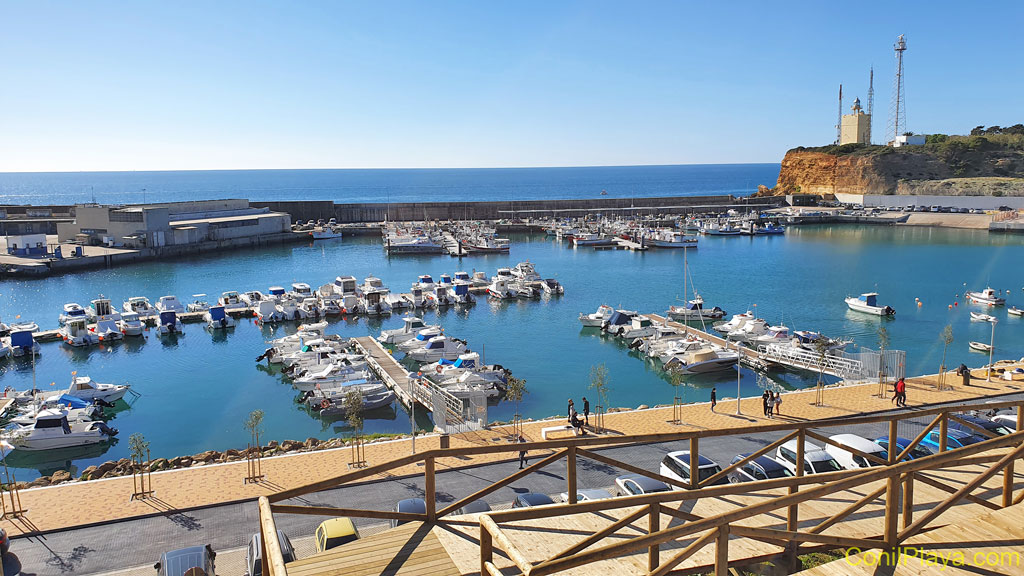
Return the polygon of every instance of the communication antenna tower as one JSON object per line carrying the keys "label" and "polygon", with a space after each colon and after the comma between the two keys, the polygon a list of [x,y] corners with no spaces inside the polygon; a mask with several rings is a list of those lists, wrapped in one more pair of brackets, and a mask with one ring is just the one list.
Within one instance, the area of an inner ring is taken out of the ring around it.
{"label": "communication antenna tower", "polygon": [[873,101],[874,97],[873,82],[873,65],[870,70],[868,97],[868,105],[867,114],[869,115],[867,135],[868,144],[871,145],[871,129],[874,116],[873,115]]}
{"label": "communication antenna tower", "polygon": [[894,46],[897,63],[894,88],[890,112],[889,128],[894,140],[906,129],[905,104],[905,94],[903,64],[903,53],[906,51],[907,47],[904,35],[900,35]]}
{"label": "communication antenna tower", "polygon": [[843,110],[842,99],[842,83],[839,87],[838,105],[837,124],[836,123],[837,136],[835,142],[836,145],[839,145],[841,141],[842,115]]}

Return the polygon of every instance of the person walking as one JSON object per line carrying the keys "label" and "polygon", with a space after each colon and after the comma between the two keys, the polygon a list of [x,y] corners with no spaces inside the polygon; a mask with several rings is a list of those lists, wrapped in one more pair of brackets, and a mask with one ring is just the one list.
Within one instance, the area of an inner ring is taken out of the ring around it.
{"label": "person walking", "polygon": [[[523,469],[527,462],[527,451],[522,449],[519,453],[519,469]],[[521,443],[526,443],[526,440],[521,434],[516,442]]]}
{"label": "person walking", "polygon": [[711,411],[714,412],[717,403],[716,394],[716,388],[713,387],[711,393],[710,399]]}
{"label": "person walking", "polygon": [[781,414],[781,408],[782,398],[780,392],[775,392],[773,402],[774,406],[773,407],[773,414]]}
{"label": "person walking", "polygon": [[896,386],[897,388],[897,394],[898,398],[897,405],[901,407],[906,407],[906,386],[904,378],[901,377],[897,382]]}
{"label": "person walking", "polygon": [[766,405],[767,414],[766,414],[769,419],[773,418],[775,405],[774,398],[774,392],[766,391],[767,396]]}
{"label": "person walking", "polygon": [[571,425],[573,416],[576,412],[574,405],[573,399],[568,399],[568,405],[567,409],[568,417],[568,421]]}
{"label": "person walking", "polygon": [[899,395],[899,380],[893,382],[892,387],[893,385],[893,396],[890,403],[895,402],[899,407],[899,401],[898,403]]}
{"label": "person walking", "polygon": [[583,405],[584,425],[589,427],[589,420],[590,406],[589,401],[584,395],[583,399]]}
{"label": "person walking", "polygon": [[772,400],[772,393],[766,389],[762,395],[763,413],[765,417],[769,417],[769,404]]}
{"label": "person walking", "polygon": [[957,374],[961,376],[963,386],[971,386],[970,382],[971,378],[971,371],[966,365],[962,363],[957,370]]}

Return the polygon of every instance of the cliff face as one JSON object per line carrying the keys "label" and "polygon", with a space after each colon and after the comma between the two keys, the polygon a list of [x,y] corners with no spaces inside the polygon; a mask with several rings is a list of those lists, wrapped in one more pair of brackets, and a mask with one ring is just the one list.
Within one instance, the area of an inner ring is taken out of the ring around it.
{"label": "cliff face", "polygon": [[946,150],[939,151],[918,147],[895,149],[879,146],[824,151],[798,148],[789,151],[782,160],[779,178],[774,189],[761,188],[758,195],[813,194],[934,194],[957,195],[1024,195],[1024,154],[1015,150],[966,150],[951,154]]}

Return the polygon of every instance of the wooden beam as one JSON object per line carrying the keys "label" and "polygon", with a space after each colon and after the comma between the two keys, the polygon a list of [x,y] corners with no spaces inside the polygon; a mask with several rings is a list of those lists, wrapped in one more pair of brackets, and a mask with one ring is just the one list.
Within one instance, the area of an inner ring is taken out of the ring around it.
{"label": "wooden beam", "polygon": [[284,560],[279,541],[275,522],[268,497],[262,496],[258,500],[258,504],[262,544],[267,547],[265,556],[268,560],[269,568],[268,576],[287,576]]}
{"label": "wooden beam", "polygon": [[[660,528],[660,504],[652,503],[648,509],[649,522],[648,533],[656,533]],[[656,570],[660,561],[660,545],[656,543],[648,546],[648,571]]]}
{"label": "wooden beam", "polygon": [[718,533],[716,537],[715,563],[714,572],[715,576],[728,576],[728,554],[730,527],[727,523],[718,527]]}
{"label": "wooden beam", "polygon": [[[955,494],[958,489],[923,473],[916,473],[917,480],[924,484],[928,485],[951,494]],[[973,503],[983,506],[992,510],[999,510],[1000,506],[971,494],[965,494],[963,498]]]}
{"label": "wooden beam", "polygon": [[704,518],[688,512],[687,512],[669,507],[662,503],[659,503],[659,508],[661,513],[675,517],[685,521],[694,521]]}
{"label": "wooden beam", "polygon": [[897,456],[897,444],[896,440],[898,436],[898,420],[894,418],[889,424],[889,428],[888,459],[888,464],[894,464],[898,461]]}
{"label": "wooden beam", "polygon": [[494,542],[500,546],[508,556],[519,568],[525,574],[531,574],[534,567],[530,561],[525,558],[508,538],[487,514],[482,514],[479,518],[481,528],[489,532]]}
{"label": "wooden beam", "polygon": [[435,457],[429,456],[425,458],[424,481],[424,496],[426,508],[427,522],[434,522],[437,516],[436,511],[436,486],[435,481],[436,477],[435,468]]}
{"label": "wooden beam", "polygon": [[940,416],[939,429],[940,427],[939,434],[940,435],[939,442],[939,452],[941,453],[947,451],[948,435],[948,420],[947,413],[943,412]]}
{"label": "wooden beam", "polygon": [[804,433],[813,439],[817,440],[825,444],[833,446],[849,452],[866,460],[881,465],[887,465],[889,462],[878,457],[864,452],[849,446],[842,444],[815,432],[808,430]]}
{"label": "wooden beam", "polygon": [[698,488],[699,482],[699,455],[698,451],[699,445],[699,436],[694,436],[690,438],[689,467],[690,475],[689,484],[689,488],[694,489]]}
{"label": "wooden beam", "polygon": [[[966,485],[961,488],[947,499],[928,511],[920,518],[898,534],[897,541],[901,542],[919,532],[930,522],[986,481],[1012,461],[1024,454],[1024,443],[1013,450],[984,472],[976,476]],[[972,446],[994,442],[999,439],[993,439]],[[968,446],[960,450],[965,450],[972,447]]]}
{"label": "wooden beam", "polygon": [[495,566],[492,564],[493,558],[493,544],[492,537],[486,526],[480,524],[480,535],[479,539],[480,545],[481,576],[490,573],[490,567]]}
{"label": "wooden beam", "polygon": [[307,494],[339,486],[339,485],[358,480],[397,468],[423,459],[429,455],[433,455],[434,450],[402,457],[388,462],[372,466],[338,476],[291,489],[282,491],[272,494],[268,498],[272,503]]}
{"label": "wooden beam", "polygon": [[[806,464],[805,457],[806,430],[799,430],[797,436],[797,444],[795,468],[795,477],[803,477],[804,473],[804,468]],[[787,529],[794,531],[798,529],[798,504],[792,504],[787,511]],[[795,495],[799,490],[799,486],[795,485],[789,486],[789,495]]]}
{"label": "wooden beam", "polygon": [[427,521],[426,514],[344,508],[339,508],[323,506],[308,506],[272,504],[270,509],[276,513],[323,516],[344,516],[365,518],[390,519],[405,521]]}
{"label": "wooden beam", "polygon": [[985,438],[995,438],[999,435],[973,423],[963,419],[959,416],[955,414],[949,414],[947,417]]}
{"label": "wooden beam", "polygon": [[773,529],[745,526],[734,524],[730,528],[733,533],[739,536],[762,540],[779,540],[818,543],[839,547],[856,547],[864,549],[880,548],[885,547],[885,542],[880,539],[847,537],[795,531]]}
{"label": "wooden beam", "polygon": [[784,436],[778,440],[748,455],[733,463],[699,483],[702,486],[707,486],[714,485],[714,482],[736,469],[746,464],[752,460],[774,449],[795,437],[798,433],[795,431]]}
{"label": "wooden beam", "polygon": [[902,523],[902,528],[905,529],[912,523],[913,513],[914,491],[914,481],[918,474],[914,472],[909,472],[904,475]]}
{"label": "wooden beam", "polygon": [[669,560],[662,564],[654,570],[650,571],[647,576],[663,576],[668,573],[676,566],[690,557],[704,547],[712,540],[718,537],[718,529],[708,531],[702,535],[696,540],[684,548]]}
{"label": "wooden beam", "polygon": [[809,533],[820,533],[840,521],[844,519],[878,497],[886,491],[886,487],[883,486],[867,494],[842,510],[829,518],[810,529]]}
{"label": "wooden beam", "polygon": [[566,464],[567,470],[567,482],[568,504],[576,504],[578,499],[577,486],[577,461],[576,446],[571,446],[567,448],[567,460]]}
{"label": "wooden beam", "polygon": [[620,529],[639,519],[649,512],[646,508],[641,508],[593,534],[582,541],[575,544],[553,556],[552,559],[568,556],[584,550],[596,542],[616,532]]}
{"label": "wooden beam", "polygon": [[483,576],[504,576],[500,570],[491,562],[486,562],[483,568],[482,573]]}
{"label": "wooden beam", "polygon": [[[937,424],[941,422],[943,415],[939,414],[925,427],[922,430],[901,453],[897,456],[896,461],[899,462],[906,458],[914,448],[918,446],[921,442]],[[894,438],[890,437],[890,444],[894,443]]]}
{"label": "wooden beam", "polygon": [[647,470],[588,450],[578,448],[576,453],[580,456],[610,465],[632,473],[638,474],[661,481],[671,486],[687,489],[691,487],[687,481],[681,481],[654,473]]}
{"label": "wooden beam", "polygon": [[564,450],[546,457],[543,459],[522,469],[500,481],[493,483],[482,489],[444,508],[437,513],[439,517],[445,516],[471,502],[479,499],[491,493],[556,461],[566,454]]}

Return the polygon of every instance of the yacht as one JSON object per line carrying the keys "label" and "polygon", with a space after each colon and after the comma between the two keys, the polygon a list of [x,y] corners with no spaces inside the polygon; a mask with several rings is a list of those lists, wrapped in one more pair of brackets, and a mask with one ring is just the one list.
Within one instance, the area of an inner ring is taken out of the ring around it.
{"label": "yacht", "polygon": [[606,305],[601,305],[594,314],[579,313],[579,320],[584,327],[601,327],[606,320],[614,313],[614,309]]}
{"label": "yacht", "polygon": [[218,300],[218,304],[224,307],[225,310],[237,310],[247,308],[247,304],[242,299],[239,293],[235,291],[225,291]]}
{"label": "yacht", "polygon": [[412,349],[407,352],[407,357],[415,361],[422,363],[436,362],[442,358],[454,360],[466,352],[466,345],[464,341],[453,339],[443,335],[433,337],[429,340],[421,347]]}
{"label": "yacht", "polygon": [[728,321],[719,322],[714,324],[713,327],[716,331],[726,334],[735,330],[742,328],[746,323],[754,318],[753,312],[748,310],[747,312],[740,314],[736,314]]}
{"label": "yacht", "polygon": [[166,311],[159,314],[157,329],[157,335],[179,334],[183,333],[183,326],[175,311]]}
{"label": "yacht", "polygon": [[130,388],[130,386],[95,382],[88,376],[73,376],[69,387],[64,393],[73,397],[88,401],[92,401],[101,400],[105,402],[112,403],[124,397]]}
{"label": "yacht", "polygon": [[123,311],[128,312],[136,312],[141,317],[148,317],[155,316],[157,313],[156,309],[152,307],[148,298],[138,296],[136,297],[132,297],[123,303]]}
{"label": "yacht", "polygon": [[415,337],[397,344],[397,349],[407,352],[413,349],[421,347],[427,344],[431,338],[439,336],[443,333],[443,329],[439,326],[427,326],[417,332]]}
{"label": "yacht", "polygon": [[512,286],[507,278],[500,276],[501,269],[499,269],[499,276],[495,276],[491,283],[487,288],[487,292],[490,297],[500,299],[505,299],[516,298],[518,293]]}
{"label": "yacht", "polygon": [[192,301],[187,306],[187,312],[203,312],[209,309],[209,304],[206,299],[207,295],[203,292],[198,294],[192,294]]}
{"label": "yacht", "polygon": [[971,301],[978,304],[984,304],[992,306],[1005,305],[1005,298],[999,297],[997,292],[993,289],[988,287],[981,291],[970,291],[966,293],[966,297]]}
{"label": "yacht", "polygon": [[697,344],[692,348],[671,357],[665,364],[666,370],[673,371],[688,375],[709,373],[731,369],[738,363],[739,353],[734,350],[726,350],[708,345]]}
{"label": "yacht", "polygon": [[564,288],[556,279],[551,278],[542,280],[541,287],[544,293],[551,295],[559,295],[564,294]]}
{"label": "yacht", "polygon": [[58,330],[58,334],[66,344],[74,347],[87,346],[95,344],[99,342],[99,337],[93,332],[88,329],[86,318],[82,316],[83,317],[70,319]]}
{"label": "yacht", "polygon": [[670,306],[667,315],[673,320],[687,321],[705,319],[720,319],[724,317],[725,311],[718,307],[707,309],[703,306],[704,302],[700,295],[695,295],[694,299],[690,300],[683,306]]}
{"label": "yacht", "polygon": [[204,314],[203,318],[206,323],[208,329],[226,329],[236,327],[236,320],[227,314],[224,305],[211,306]]}
{"label": "yacht", "polygon": [[80,318],[87,319],[87,314],[84,308],[77,303],[68,303],[63,306],[63,312],[59,317],[59,324],[64,325],[69,319]]}
{"label": "yacht", "polygon": [[16,425],[0,434],[0,438],[12,444],[15,450],[33,451],[65,448],[95,444],[107,441],[109,436],[115,435],[116,431],[99,422],[69,421],[65,412],[57,410],[44,410],[39,413],[31,425]]}
{"label": "yacht", "polygon": [[[383,344],[398,344],[415,338],[420,331],[430,327],[425,322],[422,318],[415,316],[405,316],[403,319],[403,327],[396,329],[382,331],[377,340]],[[435,326],[433,328],[440,328]]]}
{"label": "yacht", "polygon": [[143,333],[144,327],[137,313],[133,312],[124,312],[120,317],[118,325],[122,333],[126,336],[141,336]]}
{"label": "yacht", "polygon": [[857,297],[846,297],[845,301],[850,310],[880,316],[894,316],[895,310],[888,306],[882,306],[877,304],[877,293],[865,293]]}
{"label": "yacht", "polygon": [[528,261],[521,262],[511,269],[511,274],[517,278],[525,282],[540,282],[542,279],[540,275],[536,272],[534,264]]}
{"label": "yacht", "polygon": [[176,313],[181,313],[185,311],[184,307],[174,295],[161,296],[155,305],[156,310],[159,312],[163,312],[172,311]]}
{"label": "yacht", "polygon": [[762,319],[747,320],[741,328],[727,332],[727,339],[742,342],[750,342],[760,336],[768,333],[768,325],[766,321]]}
{"label": "yacht", "polygon": [[764,334],[751,338],[747,341],[753,346],[766,346],[770,344],[777,344],[790,343],[792,337],[787,326],[778,326],[769,326]]}

